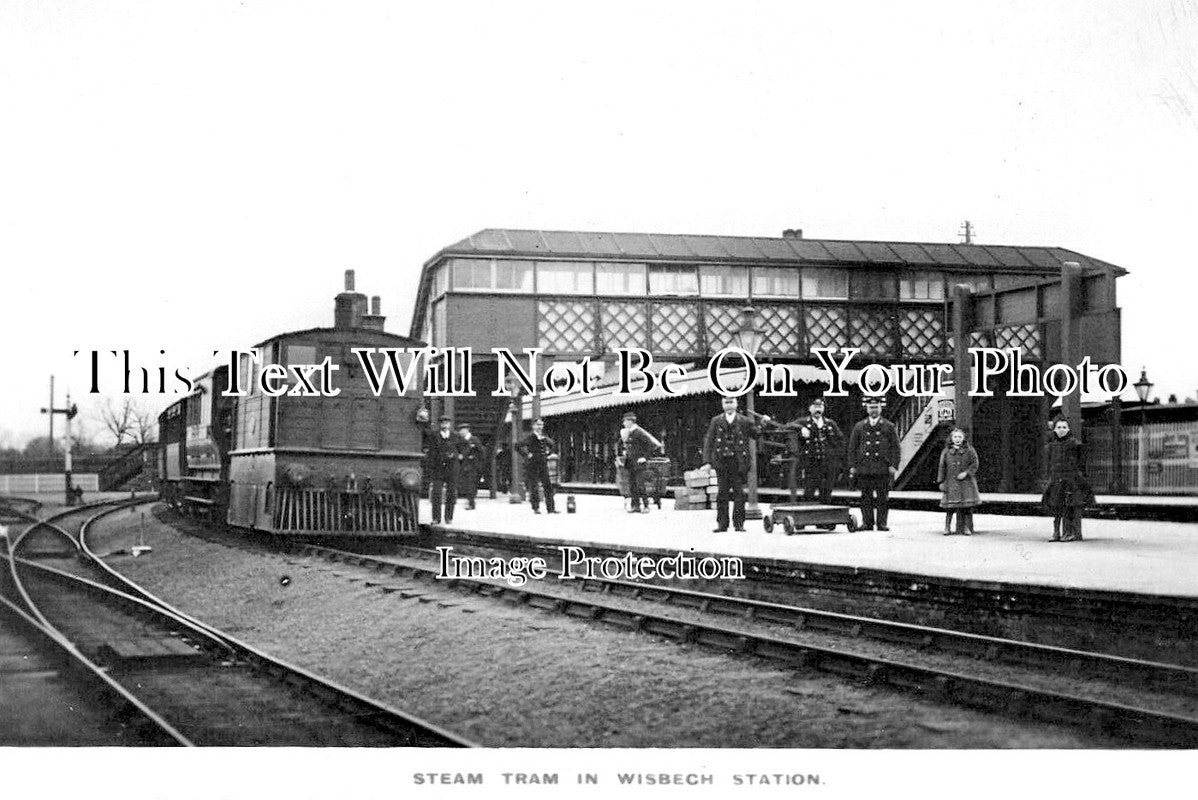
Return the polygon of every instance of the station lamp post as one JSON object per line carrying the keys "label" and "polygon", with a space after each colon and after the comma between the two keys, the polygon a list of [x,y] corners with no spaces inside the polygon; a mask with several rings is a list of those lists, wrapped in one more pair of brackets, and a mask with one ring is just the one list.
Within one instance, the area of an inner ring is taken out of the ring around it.
{"label": "station lamp post", "polygon": [[[755,359],[762,343],[762,334],[757,324],[757,313],[755,307],[747,306],[742,309],[740,325],[736,334],[737,345]],[[750,453],[750,462],[748,478],[748,493],[745,513],[746,519],[755,520],[763,518],[758,503],[758,442],[755,438]],[[750,385],[746,398],[746,409],[750,418],[755,418],[754,398],[755,394],[755,385]],[[746,366],[746,379],[748,379],[750,372],[748,363]]]}
{"label": "station lamp post", "polygon": [[1146,405],[1154,385],[1148,378],[1146,374],[1146,367],[1142,367],[1140,379],[1133,386],[1140,401],[1140,424],[1138,448],[1138,484],[1137,488],[1140,493],[1144,493],[1147,477],[1147,465],[1148,435],[1146,425]]}
{"label": "station lamp post", "polygon": [[511,396],[510,413],[511,420],[510,431],[510,451],[511,467],[509,499],[509,504],[519,504],[524,502],[524,489],[521,482],[521,472],[519,450],[519,436],[522,425],[522,400],[520,392],[520,383],[515,376],[508,373],[506,383]]}

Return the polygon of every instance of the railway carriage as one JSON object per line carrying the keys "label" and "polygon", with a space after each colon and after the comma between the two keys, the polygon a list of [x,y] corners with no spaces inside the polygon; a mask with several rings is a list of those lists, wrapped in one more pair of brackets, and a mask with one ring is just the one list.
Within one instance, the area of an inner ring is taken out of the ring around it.
{"label": "railway carriage", "polygon": [[[346,272],[346,291],[337,297],[335,327],[302,330],[273,336],[254,347],[255,359],[243,355],[232,377],[227,364],[199,378],[195,392],[166,409],[160,417],[159,476],[163,499],[194,512],[203,512],[232,525],[284,535],[311,536],[337,535],[375,537],[416,533],[421,473],[424,398],[419,386],[409,386],[404,396],[397,393],[392,375],[376,397],[353,349],[358,348],[419,348],[423,342],[385,332],[376,297],[373,314],[366,314],[366,297],[353,292],[352,272]],[[265,394],[257,378],[268,364],[284,368],[271,384],[282,394]],[[325,363],[331,379],[323,394],[313,366]],[[224,397],[231,376],[244,395]],[[405,367],[410,356],[402,354],[399,363]],[[318,391],[309,392],[306,380]]]}
{"label": "railway carriage", "polygon": [[160,494],[174,506],[206,511],[223,510],[226,504],[227,462],[231,429],[230,422],[235,398],[225,398],[222,393],[227,378],[227,367],[219,367],[199,377],[194,383],[192,393],[166,409],[159,418],[158,471]]}

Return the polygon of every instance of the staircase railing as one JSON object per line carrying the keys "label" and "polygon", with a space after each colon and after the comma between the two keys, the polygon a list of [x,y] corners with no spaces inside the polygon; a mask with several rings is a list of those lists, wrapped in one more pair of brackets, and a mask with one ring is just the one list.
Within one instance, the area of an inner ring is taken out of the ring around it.
{"label": "staircase railing", "polygon": [[152,443],[138,446],[106,464],[98,473],[99,486],[101,491],[113,491],[142,471],[146,461],[146,452],[153,453]]}
{"label": "staircase railing", "polygon": [[930,435],[941,422],[952,418],[952,385],[948,384],[943,387],[941,394],[908,398],[911,402],[900,408],[900,419],[896,419],[895,423],[899,430],[900,442],[900,461],[898,469],[898,476],[900,481],[906,470]]}

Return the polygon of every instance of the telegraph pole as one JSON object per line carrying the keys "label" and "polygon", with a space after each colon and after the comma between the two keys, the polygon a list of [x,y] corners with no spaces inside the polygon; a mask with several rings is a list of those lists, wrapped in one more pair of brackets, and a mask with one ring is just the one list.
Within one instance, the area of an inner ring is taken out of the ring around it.
{"label": "telegraph pole", "polygon": [[962,244],[973,244],[974,229],[972,224],[969,220],[965,220],[959,232],[959,233],[963,238]]}
{"label": "telegraph pole", "polygon": [[54,442],[53,435],[53,422],[55,414],[63,414],[66,419],[66,425],[64,449],[65,455],[64,467],[65,485],[65,501],[67,505],[73,505],[72,456],[71,421],[78,413],[77,405],[71,404],[69,392],[66,397],[66,405],[62,408],[55,408],[53,402],[54,393],[53,384],[53,376],[51,376],[51,398],[49,407],[40,409],[42,413],[48,414],[50,418],[50,445],[51,455]]}

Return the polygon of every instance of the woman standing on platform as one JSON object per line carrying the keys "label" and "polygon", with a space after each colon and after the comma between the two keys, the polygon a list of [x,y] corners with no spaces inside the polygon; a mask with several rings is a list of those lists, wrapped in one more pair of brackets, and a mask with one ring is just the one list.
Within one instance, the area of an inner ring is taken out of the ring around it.
{"label": "woman standing on platform", "polygon": [[[966,440],[964,429],[954,428],[939,459],[938,482],[943,493],[941,505],[946,512],[944,535],[960,534],[968,536],[973,534],[973,508],[981,503],[975,476],[979,465],[977,452]],[[952,525],[954,511],[957,515],[957,524],[955,532]]]}
{"label": "woman standing on platform", "polygon": [[1082,444],[1071,434],[1068,421],[1062,418],[1055,421],[1053,438],[1048,445],[1048,485],[1041,501],[1054,517],[1052,541],[1078,541],[1082,540],[1081,527],[1081,512],[1085,507],[1094,503],[1094,494],[1084,474],[1084,452]]}

